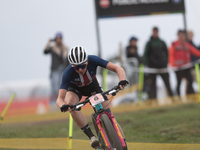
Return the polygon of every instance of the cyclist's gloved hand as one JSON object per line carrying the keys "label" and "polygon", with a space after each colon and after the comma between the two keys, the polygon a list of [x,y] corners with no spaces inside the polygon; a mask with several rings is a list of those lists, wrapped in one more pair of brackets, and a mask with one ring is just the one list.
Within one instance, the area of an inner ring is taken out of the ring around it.
{"label": "cyclist's gloved hand", "polygon": [[69,105],[65,105],[65,104],[60,107],[61,112],[65,112],[68,111]]}
{"label": "cyclist's gloved hand", "polygon": [[122,89],[130,83],[126,80],[121,80],[118,84],[118,86]]}

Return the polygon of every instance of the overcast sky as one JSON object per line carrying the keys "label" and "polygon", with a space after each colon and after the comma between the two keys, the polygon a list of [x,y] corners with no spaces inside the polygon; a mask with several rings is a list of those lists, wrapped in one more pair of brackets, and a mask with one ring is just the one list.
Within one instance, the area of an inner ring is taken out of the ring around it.
{"label": "overcast sky", "polygon": [[[48,40],[53,37],[57,31],[61,31],[64,35],[64,43],[70,48],[77,45],[81,45],[87,49],[90,54],[98,54],[97,47],[94,8],[94,0],[58,0],[60,1],[52,0],[0,0],[0,58],[0,82],[7,81],[23,80],[42,79],[49,79],[50,65],[51,60],[50,55],[44,55],[43,52],[45,46]],[[102,58],[107,59],[115,54],[118,54],[118,46],[121,41],[124,48],[128,43],[129,38],[133,35],[137,36],[139,39],[139,54],[143,55],[144,46],[150,36],[152,27],[156,25],[160,28],[160,37],[165,40],[168,46],[169,46],[172,41],[176,39],[176,34],[178,29],[183,28],[183,16],[180,14],[173,14],[169,15],[146,16],[134,17],[116,18],[99,20],[99,24],[102,50]],[[198,10],[200,5],[200,0],[185,0],[187,24],[188,28],[193,30],[195,34],[194,41],[197,45],[200,45],[200,11]]]}

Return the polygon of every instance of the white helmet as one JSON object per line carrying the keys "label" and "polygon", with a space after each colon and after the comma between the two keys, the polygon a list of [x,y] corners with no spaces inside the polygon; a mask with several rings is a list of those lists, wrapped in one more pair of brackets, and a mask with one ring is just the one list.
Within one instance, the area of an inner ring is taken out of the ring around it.
{"label": "white helmet", "polygon": [[70,63],[70,64],[74,65],[78,65],[82,64],[87,61],[88,57],[86,49],[80,46],[75,46],[77,47],[73,47],[72,50],[71,48],[68,54],[68,59]]}

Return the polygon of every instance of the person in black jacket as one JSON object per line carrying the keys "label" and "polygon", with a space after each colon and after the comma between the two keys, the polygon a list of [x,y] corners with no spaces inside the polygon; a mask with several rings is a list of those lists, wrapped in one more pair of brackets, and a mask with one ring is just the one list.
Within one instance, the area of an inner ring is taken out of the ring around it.
{"label": "person in black jacket", "polygon": [[59,32],[58,32],[55,37],[54,39],[50,39],[48,42],[46,47],[44,51],[44,54],[51,54],[51,72],[50,76],[51,82],[51,88],[50,103],[55,103],[58,95],[59,87],[60,89],[61,79],[64,70],[68,65],[69,63],[67,57],[68,51],[67,47],[63,44],[62,39],[63,37],[61,33]]}
{"label": "person in black jacket", "polygon": [[[159,38],[158,33],[158,28],[154,26],[152,35],[150,39],[147,43],[145,49],[145,51],[143,57],[144,64],[148,66],[150,68],[159,68],[157,69],[163,68],[167,68],[168,62],[168,50],[166,45],[164,41]],[[169,96],[173,96],[173,93],[170,86],[169,79],[169,73],[167,72],[165,73],[150,73],[149,75],[150,83],[149,81],[150,87],[149,98],[151,99],[156,98],[157,93],[156,90],[156,76],[159,75],[161,76],[166,86]]]}
{"label": "person in black jacket", "polygon": [[[194,44],[193,39],[194,34],[193,31],[188,31],[187,34],[187,38],[189,43],[192,45],[197,49],[198,49],[196,45]],[[199,59],[200,58],[192,54],[191,55],[191,61],[193,62]]]}
{"label": "person in black jacket", "polygon": [[[200,50],[200,48],[197,47],[193,41],[193,37],[194,35],[193,31],[189,30],[191,31],[187,31],[187,39],[189,43],[195,47],[195,48]],[[196,76],[195,67],[193,67],[191,68],[191,72],[193,79],[193,81],[196,81]],[[196,56],[191,53],[191,62],[194,62],[198,60],[200,58]]]}
{"label": "person in black jacket", "polygon": [[[139,64],[143,63],[142,62],[142,60],[140,56],[139,56],[137,51],[138,51],[137,43],[138,39],[134,36],[132,36],[129,41],[128,45],[125,50],[126,55],[126,59],[127,69],[126,67],[127,76],[129,80],[130,85],[134,84],[138,82],[138,72],[136,72],[134,71],[134,67],[139,67]],[[130,71],[131,70],[133,71]]]}

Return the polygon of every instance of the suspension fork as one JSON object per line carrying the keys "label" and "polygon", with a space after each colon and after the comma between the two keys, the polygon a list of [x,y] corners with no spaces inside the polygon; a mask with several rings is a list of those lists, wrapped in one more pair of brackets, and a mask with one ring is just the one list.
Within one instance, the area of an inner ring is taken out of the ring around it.
{"label": "suspension fork", "polygon": [[106,143],[108,140],[109,145],[110,143],[108,139],[105,139],[108,138],[107,137],[104,130],[100,122],[100,118],[102,114],[106,114],[108,116],[112,123],[115,131],[116,132],[122,146],[123,147],[127,146],[126,145],[124,141],[123,137],[120,131],[117,123],[114,117],[111,113],[105,112],[102,113],[97,116],[97,118],[96,123],[99,129],[101,134],[103,134],[102,136],[106,137],[106,138],[102,138],[105,140],[103,141],[107,140]]}
{"label": "suspension fork", "polygon": [[[110,143],[106,134],[103,126],[100,120],[100,118],[103,113],[102,111],[100,114],[99,114],[95,117],[94,117],[96,120],[96,124],[99,130],[100,134],[102,137],[104,141],[105,145],[108,149],[108,150],[112,150],[111,144]],[[101,104],[97,104],[97,106],[96,104],[94,108],[93,106],[93,108],[95,112],[96,113],[101,110],[103,110],[103,108]]]}
{"label": "suspension fork", "polygon": [[96,123],[99,129],[99,131],[103,139],[105,144],[108,149],[108,150],[112,150],[112,148],[109,140],[108,139],[108,138],[101,123],[100,118],[100,116],[104,113],[100,114],[97,116]]}
{"label": "suspension fork", "polygon": [[126,145],[123,137],[119,129],[118,124],[115,119],[113,115],[111,113],[105,112],[109,117],[112,122],[113,126],[115,130],[115,132],[116,132],[122,146],[123,147],[127,146]]}
{"label": "suspension fork", "polygon": [[113,115],[112,114],[105,111],[105,112],[102,113],[97,116],[97,120],[96,123],[99,123],[96,125],[100,126],[98,124],[100,124],[101,126],[100,119],[100,118],[102,114],[106,114],[108,116],[112,123],[115,130],[115,132],[116,132],[121,144],[122,144],[122,147],[125,147],[126,145],[124,141],[124,139],[120,131],[117,123]]}

